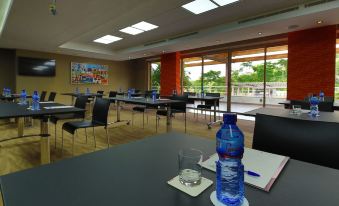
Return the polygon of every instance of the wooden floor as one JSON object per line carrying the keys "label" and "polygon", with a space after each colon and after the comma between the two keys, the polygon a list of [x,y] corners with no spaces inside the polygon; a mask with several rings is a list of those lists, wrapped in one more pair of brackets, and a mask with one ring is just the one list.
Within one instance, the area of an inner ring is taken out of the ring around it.
{"label": "wooden floor", "polygon": [[[0,175],[3,175],[39,166],[40,162],[40,137],[31,137],[8,141],[0,143]],[[155,128],[155,113],[149,110],[148,115],[149,120],[148,125],[145,117],[145,129],[142,128],[142,114],[138,113],[134,115],[134,125],[126,125],[125,123],[113,124],[109,126],[109,132],[110,146],[113,147],[117,145],[124,144],[152,136],[157,134]],[[107,147],[105,132],[103,128],[95,128],[97,147],[94,149],[94,142],[91,129],[88,130],[88,140],[87,144],[84,130],[79,130],[75,143],[74,156],[92,152],[99,150],[106,149]],[[49,125],[51,152],[51,161],[53,162],[72,157],[72,143],[70,134],[65,132],[63,156],[61,152],[61,125],[64,122],[60,121],[57,126],[57,144],[55,149],[54,136],[54,124]],[[219,126],[214,126],[211,130],[207,129],[206,123],[209,120],[209,116],[206,120],[204,115],[200,115],[198,119],[190,113],[187,118],[187,134],[214,139]],[[245,145],[250,148],[252,144],[252,137],[254,125],[253,121],[238,120],[238,125],[245,134]],[[0,140],[9,138],[17,135],[17,128],[15,123],[0,122]],[[183,115],[177,114],[173,121],[172,129],[176,132],[184,132],[184,126]],[[25,127],[25,135],[34,134],[38,134],[40,130],[39,122],[35,120],[33,126]],[[131,120],[131,112],[128,106],[125,106],[121,113],[121,119]],[[166,118],[162,117],[160,121],[160,126],[157,133],[162,133],[166,132]],[[112,122],[116,120],[116,112],[113,107],[110,112],[109,118]],[[3,206],[2,201],[0,195],[0,206]]]}

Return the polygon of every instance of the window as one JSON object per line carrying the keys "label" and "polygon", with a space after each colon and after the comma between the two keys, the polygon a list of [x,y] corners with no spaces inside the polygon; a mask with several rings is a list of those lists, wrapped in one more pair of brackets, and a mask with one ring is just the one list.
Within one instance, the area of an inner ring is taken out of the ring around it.
{"label": "window", "polygon": [[231,112],[246,112],[258,108],[262,107],[264,102],[264,82],[265,48],[260,48],[258,49],[253,49],[249,50],[239,51],[232,52],[232,59],[231,82]]}
{"label": "window", "polygon": [[150,63],[151,68],[150,69],[151,77],[150,88],[152,89],[156,89],[154,90],[160,91],[160,77],[161,63],[159,62],[152,62],[153,63]]}
{"label": "window", "polygon": [[183,81],[183,92],[191,92],[200,93],[202,88],[201,89],[202,83],[202,58],[200,57],[194,57],[190,58],[187,58],[183,59],[183,65],[184,69],[183,74],[184,74]]}
{"label": "window", "polygon": [[336,71],[335,86],[335,102],[339,102],[339,39],[337,39],[336,44]]}

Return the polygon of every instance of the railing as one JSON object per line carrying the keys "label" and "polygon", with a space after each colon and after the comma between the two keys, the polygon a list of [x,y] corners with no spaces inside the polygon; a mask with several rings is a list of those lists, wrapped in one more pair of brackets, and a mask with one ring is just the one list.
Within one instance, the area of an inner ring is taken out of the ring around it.
{"label": "railing", "polygon": [[[231,96],[246,97],[263,97],[264,93],[264,84],[261,82],[247,82],[243,83],[236,83],[232,85],[231,92]],[[266,97],[273,98],[285,98],[287,94],[287,83],[285,82],[268,82],[270,83],[266,83]],[[204,91],[207,92],[216,93],[220,93],[222,97],[223,96],[226,96],[227,90],[227,86],[210,86],[206,85],[205,87],[204,85]],[[201,91],[201,87],[199,86],[191,86],[187,87],[184,87],[184,92],[193,92],[200,93]]]}

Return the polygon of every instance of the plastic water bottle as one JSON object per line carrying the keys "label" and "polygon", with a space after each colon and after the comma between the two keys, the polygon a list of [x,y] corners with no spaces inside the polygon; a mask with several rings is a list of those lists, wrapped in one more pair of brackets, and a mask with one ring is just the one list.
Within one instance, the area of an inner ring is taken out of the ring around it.
{"label": "plastic water bottle", "polygon": [[89,95],[90,93],[90,89],[88,87],[86,90],[86,94]]}
{"label": "plastic water bottle", "polygon": [[131,91],[132,93],[131,89],[128,89],[128,99],[131,99]]}
{"label": "plastic water bottle", "polygon": [[156,91],[154,89],[152,92],[152,101],[155,102],[156,100]]}
{"label": "plastic water bottle", "polygon": [[37,91],[34,91],[32,98],[32,110],[39,110],[40,108],[39,102],[40,98]]}
{"label": "plastic water bottle", "polygon": [[226,113],[223,117],[224,123],[216,135],[216,142],[217,140],[216,148],[219,158],[217,162],[216,168],[216,191],[217,199],[222,203],[227,206],[241,206],[243,202],[244,196],[244,167],[241,161],[243,155],[244,149],[244,136],[242,132],[236,124],[237,118],[236,114],[232,113]]}
{"label": "plastic water bottle", "polygon": [[76,87],[75,94],[79,94],[80,92],[79,93],[79,89],[80,88]]}
{"label": "plastic water bottle", "polygon": [[20,104],[25,105],[27,104],[27,94],[25,89],[23,89],[20,95]]}
{"label": "plastic water bottle", "polygon": [[320,102],[324,102],[326,100],[324,99],[325,95],[324,92],[321,90],[319,94],[319,100]]}
{"label": "plastic water bottle", "polygon": [[315,117],[319,116],[319,112],[318,108],[319,100],[316,96],[313,96],[310,100],[310,115],[314,117]]}

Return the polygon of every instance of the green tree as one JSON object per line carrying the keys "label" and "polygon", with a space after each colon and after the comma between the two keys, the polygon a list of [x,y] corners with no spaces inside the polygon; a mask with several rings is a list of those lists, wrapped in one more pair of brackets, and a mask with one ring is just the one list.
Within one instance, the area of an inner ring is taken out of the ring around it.
{"label": "green tree", "polygon": [[336,57],[336,86],[339,86],[339,54],[337,54]]}
{"label": "green tree", "polygon": [[151,86],[154,87],[160,87],[160,73],[161,67],[160,63],[156,63],[152,63],[153,66],[155,64],[156,66],[156,67],[151,69]]}

